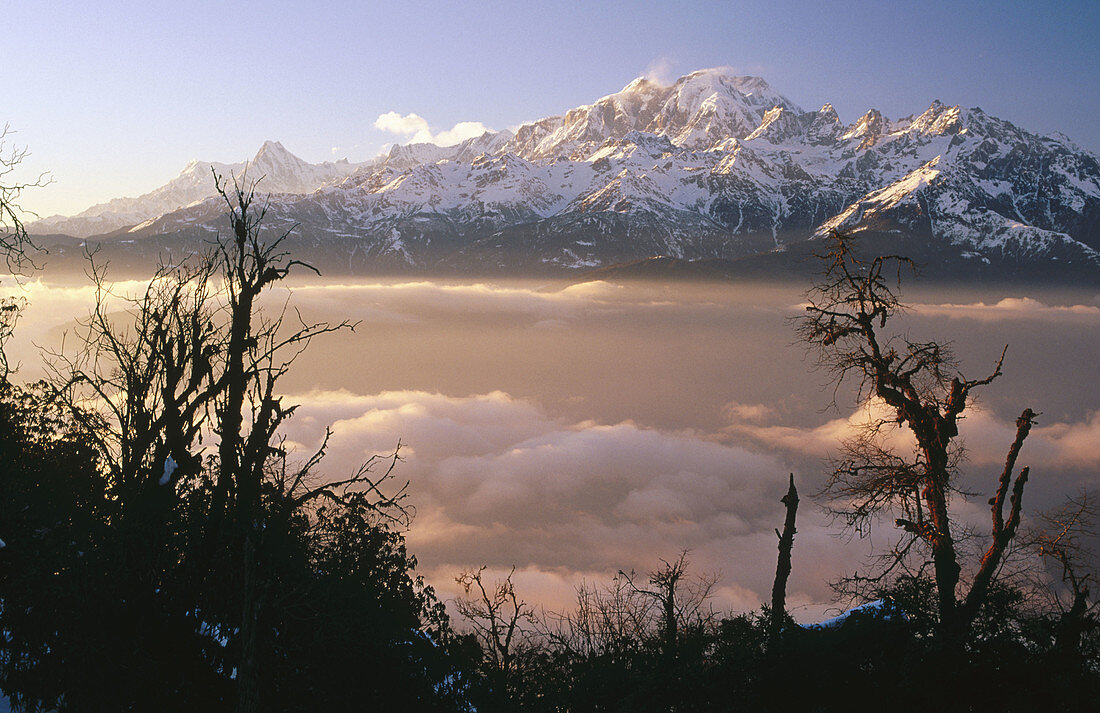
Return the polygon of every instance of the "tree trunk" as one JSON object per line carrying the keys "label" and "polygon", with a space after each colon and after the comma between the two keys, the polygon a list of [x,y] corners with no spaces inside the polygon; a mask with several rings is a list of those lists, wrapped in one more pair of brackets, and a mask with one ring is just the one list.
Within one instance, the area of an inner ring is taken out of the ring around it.
{"label": "tree trunk", "polygon": [[769,630],[769,641],[775,640],[780,633],[786,617],[785,607],[786,585],[792,569],[791,557],[795,531],[796,514],[799,500],[792,473],[790,477],[788,493],[779,501],[787,508],[783,532],[775,531],[780,540],[778,546],[779,552],[775,577],[772,590],[771,609],[771,618]]}
{"label": "tree trunk", "polygon": [[1070,609],[1062,614],[1057,625],[1054,649],[1058,656],[1068,661],[1078,661],[1080,657],[1081,637],[1097,623],[1087,615],[1087,607],[1088,589],[1082,590],[1078,589],[1075,593],[1073,604]]}
{"label": "tree trunk", "polygon": [[241,650],[239,669],[237,673],[238,699],[237,713],[256,713],[259,709],[260,688],[258,654],[259,620],[261,605],[257,573],[256,550],[252,533],[244,541],[244,578],[241,628],[240,632]]}

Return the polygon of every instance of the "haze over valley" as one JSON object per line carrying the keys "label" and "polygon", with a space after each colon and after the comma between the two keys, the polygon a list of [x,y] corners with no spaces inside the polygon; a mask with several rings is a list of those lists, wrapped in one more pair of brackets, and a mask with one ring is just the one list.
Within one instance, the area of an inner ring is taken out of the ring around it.
{"label": "haze over valley", "polygon": [[[269,308],[289,297],[307,319],[347,318],[359,322],[356,331],[317,339],[284,382],[289,401],[303,405],[286,430],[303,454],[316,446],[327,424],[335,432],[324,468],[333,477],[353,470],[365,457],[404,445],[400,476],[410,481],[411,504],[417,509],[408,540],[431,584],[454,596],[457,572],[484,564],[499,575],[517,564],[517,583],[527,600],[554,609],[568,608],[580,581],[602,582],[619,569],[645,571],[683,549],[691,549],[694,568],[722,573],[716,604],[747,611],[766,601],[774,569],[774,534],[788,471],[807,494],[819,489],[849,424],[863,421],[849,388],[834,394],[795,337],[788,318],[801,313],[803,285],[784,283],[742,285],[685,283],[362,281],[305,282],[270,296]],[[987,371],[1008,343],[1005,376],[983,396],[962,430],[969,451],[965,484],[981,495],[992,487],[1015,417],[1025,405],[1043,413],[1025,455],[1034,468],[1028,502],[1032,513],[1051,506],[1065,493],[1090,484],[1100,461],[1100,363],[1100,292],[1050,288],[1022,296],[990,290],[928,286],[905,291],[914,306],[904,325],[916,334],[951,340],[967,374]],[[799,620],[812,621],[834,606],[828,580],[857,567],[870,544],[882,548],[896,536],[887,523],[867,542],[843,540],[821,511],[808,504],[802,513],[791,584],[792,612]],[[91,308],[92,288],[33,281],[26,285],[29,304],[9,353],[27,380],[40,376],[39,348],[74,350],[74,321]],[[983,497],[974,497],[966,513],[981,527]],[[136,282],[119,284],[120,292],[140,288]]]}

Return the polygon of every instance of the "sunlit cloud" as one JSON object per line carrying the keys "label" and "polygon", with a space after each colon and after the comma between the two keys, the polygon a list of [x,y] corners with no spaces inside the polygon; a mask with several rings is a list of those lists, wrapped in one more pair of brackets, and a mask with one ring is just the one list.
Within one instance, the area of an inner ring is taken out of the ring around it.
{"label": "sunlit cloud", "polygon": [[[774,527],[781,518],[786,469],[776,458],[737,446],[718,443],[698,434],[646,428],[633,423],[571,422],[549,416],[536,404],[499,392],[459,397],[419,391],[385,392],[373,395],[314,391],[292,398],[302,404],[291,428],[291,437],[305,449],[316,445],[323,423],[333,424],[326,469],[335,475],[352,469],[371,454],[391,451],[398,441],[405,445],[399,470],[402,481],[407,479],[417,512],[408,543],[442,589],[460,568],[488,565],[499,573],[514,564],[528,573],[531,596],[560,604],[571,597],[571,586],[596,573],[611,574],[619,569],[647,571],[684,549],[690,549],[698,572],[720,570],[731,575],[722,582],[722,606],[749,608],[764,599],[773,573]],[[806,544],[802,552],[816,557],[803,563],[796,586],[820,600],[829,598],[823,583],[827,567],[839,567],[843,555],[812,510],[800,526],[801,540],[822,539],[817,545]]]}
{"label": "sunlit cloud", "polygon": [[952,319],[970,319],[984,321],[1028,319],[1077,319],[1093,323],[1100,322],[1100,306],[1082,304],[1060,305],[1049,305],[1030,297],[1011,297],[1002,299],[994,303],[979,302],[962,304],[914,304],[910,306],[910,311],[923,316],[945,317]]}
{"label": "sunlit cloud", "polygon": [[555,329],[566,325],[563,320],[587,310],[597,309],[609,312],[625,308],[678,309],[689,303],[698,308],[687,298],[680,303],[654,299],[652,295],[604,281],[592,281],[571,285],[559,290],[543,290],[535,288],[485,283],[450,284],[426,281],[412,281],[399,283],[359,283],[311,284],[293,288],[294,301],[298,306],[325,305],[339,299],[350,305],[357,318],[364,318],[358,313],[367,307],[374,311],[366,319],[417,321],[427,315],[440,314],[485,314],[526,316],[542,328]]}
{"label": "sunlit cloud", "polygon": [[[890,421],[891,411],[880,400],[874,399],[860,406],[847,416],[836,418],[815,426],[797,426],[780,423],[775,415],[764,422],[751,406],[732,405],[726,410],[732,418],[725,432],[734,438],[768,451],[821,458],[827,458],[839,453],[841,441],[866,431],[869,423],[884,423],[882,434],[883,443],[901,453],[912,453],[915,445],[911,431]],[[1067,422],[1049,421],[1039,414],[1022,451],[1021,465],[1032,463],[1051,467],[1093,469],[1100,467],[1100,412],[1093,411],[1083,421]],[[1008,447],[1012,443],[1017,429],[1014,421],[998,417],[990,410],[976,404],[970,406],[960,421],[959,443],[965,447],[966,462],[975,466],[993,467],[1003,464]],[[744,418],[745,412],[757,418]]]}
{"label": "sunlit cloud", "polygon": [[[335,430],[322,469],[326,477],[345,476],[373,454],[392,452],[400,440],[404,459],[396,468],[416,512],[408,543],[430,581],[449,597],[454,595],[453,577],[464,568],[488,565],[495,576],[515,565],[527,600],[564,607],[581,581],[603,582],[619,569],[646,571],[690,548],[694,572],[722,571],[717,606],[745,609],[766,599],[775,569],[775,528],[782,522],[787,473],[793,471],[803,494],[789,601],[804,614],[831,597],[825,581],[855,567],[864,544],[841,541],[811,499],[828,471],[821,459],[838,452],[840,440],[887,411],[874,404],[828,417],[816,413],[829,397],[819,393],[820,375],[806,375],[799,350],[782,351],[790,338],[753,353],[783,321],[795,299],[789,290],[737,292],[591,282],[555,289],[527,282],[467,283],[409,280],[302,284],[273,292],[264,308],[280,309],[289,297],[308,319],[345,318],[362,323],[351,340],[332,334],[308,353],[286,402],[303,404],[286,427],[288,437],[301,456],[318,447],[327,425]],[[1100,468],[1100,414],[1040,416],[1020,461],[1034,467],[1027,506],[1038,510]],[[12,345],[26,367],[39,359],[33,344],[71,326],[94,305],[94,289],[31,281],[23,285],[30,304]],[[912,316],[942,322],[940,311],[1018,319],[1045,340],[1051,328],[1077,335],[1080,320],[1096,320],[1086,295],[1070,308],[1029,300],[953,305],[917,305]],[[1015,429],[1012,414],[975,405],[960,428],[968,451],[965,487],[980,492],[994,482]],[[622,344],[639,345],[658,333],[670,347],[649,382],[607,382],[603,364],[570,355],[576,345],[599,344],[617,359]],[[731,389],[713,381],[716,397],[705,405],[689,392],[701,369],[728,349],[736,356],[716,379],[728,378]],[[987,528],[988,508],[981,497],[957,505],[963,518]],[[533,360],[529,344],[562,342],[561,362]],[[788,361],[781,394],[755,387]],[[400,375],[386,360],[408,356],[417,363]],[[888,523],[875,534],[879,546],[897,534]],[[145,282],[116,284],[119,293],[138,294]],[[521,359],[517,373],[502,378],[495,370]],[[616,341],[625,323],[639,341]],[[894,428],[893,436],[906,448],[908,431]],[[1046,407],[1070,410],[1073,398]],[[376,348],[389,340],[401,345],[387,351]]]}
{"label": "sunlit cloud", "polygon": [[409,136],[412,143],[431,143],[431,132],[427,121],[415,113],[402,115],[397,112],[391,111],[379,116],[374,123],[375,128],[386,132]]}
{"label": "sunlit cloud", "polygon": [[725,406],[724,410],[727,417],[734,423],[756,423],[767,422],[776,418],[776,413],[775,409],[764,404],[744,404],[736,402],[731,402]]}
{"label": "sunlit cloud", "polygon": [[835,418],[817,426],[799,426],[780,423],[774,411],[755,405],[729,404],[726,409],[732,423],[724,430],[738,439],[744,439],[765,449],[820,458],[826,458],[837,453],[842,441],[865,431],[870,425],[883,424],[882,435],[884,444],[906,451],[911,451],[914,441],[908,432],[889,423],[890,408],[879,400],[873,399],[862,404],[848,416]]}
{"label": "sunlit cloud", "polygon": [[468,139],[478,137],[491,130],[481,122],[467,121],[457,123],[450,129],[439,132],[434,135],[432,142],[442,146],[449,146],[457,144]]}
{"label": "sunlit cloud", "polygon": [[433,133],[427,120],[415,113],[411,113],[403,115],[398,112],[390,111],[380,115],[374,123],[374,127],[379,130],[403,136],[407,143],[431,143],[441,146],[450,146],[481,135],[492,130],[480,122],[468,121],[457,122],[452,128]]}

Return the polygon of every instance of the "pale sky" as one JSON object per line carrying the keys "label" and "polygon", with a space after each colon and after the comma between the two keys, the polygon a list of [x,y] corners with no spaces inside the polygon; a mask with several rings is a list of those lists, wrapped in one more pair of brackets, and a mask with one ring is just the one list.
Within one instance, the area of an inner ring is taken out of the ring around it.
{"label": "pale sky", "polygon": [[1100,153],[1100,3],[1086,0],[1059,2],[821,2],[817,0],[701,2],[336,2],[39,2],[1,0],[5,28],[4,103],[0,119],[17,132],[8,141],[31,149],[25,172],[51,171],[54,184],[23,194],[22,205],[43,215],[73,213],[116,196],[141,194],[170,180],[192,159],[233,162],[251,157],[266,139],[278,140],[304,160],[366,160],[390,143],[414,137],[382,130],[395,124],[379,116],[417,114],[423,121],[407,124],[422,137],[453,138],[471,130],[471,121],[499,130],[588,103],[649,72],[667,80],[703,67],[724,66],[763,77],[778,91],[808,110],[830,101],[847,123],[873,106],[892,118],[922,111],[934,99],[978,107],[1035,132],[1061,131],[1090,151]]}

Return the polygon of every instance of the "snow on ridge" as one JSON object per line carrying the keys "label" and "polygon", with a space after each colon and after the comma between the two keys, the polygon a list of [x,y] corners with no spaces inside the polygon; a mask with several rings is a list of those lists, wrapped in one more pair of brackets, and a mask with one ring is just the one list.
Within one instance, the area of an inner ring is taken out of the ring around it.
{"label": "snow on ridge", "polygon": [[901,202],[912,199],[917,192],[929,186],[941,172],[935,168],[942,157],[938,156],[894,183],[867,194],[864,198],[850,205],[841,212],[820,225],[815,234],[819,236],[826,234],[833,230],[841,230],[853,228],[872,213],[880,213],[895,207]]}
{"label": "snow on ridge", "polygon": [[[587,264],[607,240],[667,254],[719,257],[752,253],[763,245],[752,236],[767,235],[770,249],[783,249],[784,234],[820,235],[832,228],[857,230],[873,224],[927,229],[936,240],[987,256],[1012,253],[1042,260],[1055,253],[1093,260],[1100,245],[1100,227],[1086,222],[1100,213],[1100,161],[1061,136],[1038,137],[981,111],[935,101],[919,114],[892,121],[873,108],[850,124],[844,124],[830,103],[806,113],[760,79],[712,68],[688,74],[665,86],[648,78],[635,79],[619,91],[555,116],[520,125],[514,132],[488,132],[450,147],[413,143],[397,145],[369,162],[307,164],[276,142],[266,142],[250,161],[237,164],[190,163],[173,182],[137,199],[117,199],[71,219],[46,219],[31,228],[75,226],[78,217],[87,236],[129,226],[134,236],[169,233],[210,220],[211,166],[227,175],[266,175],[262,186],[287,222],[308,231],[369,243],[410,263],[420,260],[434,230],[451,231],[448,238],[475,241],[495,231],[537,223],[541,242],[592,225],[619,235],[588,236],[551,260]],[[607,215],[609,223],[565,220],[580,215]],[[591,242],[591,255],[576,247]]]}
{"label": "snow on ridge", "polygon": [[91,207],[71,217],[53,216],[28,224],[28,230],[35,234],[61,233],[84,238],[154,221],[162,215],[194,204],[215,195],[214,174],[227,179],[234,177],[243,182],[258,179],[257,192],[275,194],[304,194],[346,178],[356,170],[357,165],[344,162],[309,164],[291,153],[278,141],[265,141],[251,160],[230,164],[193,160],[172,180],[159,188],[136,197],[117,198]]}

